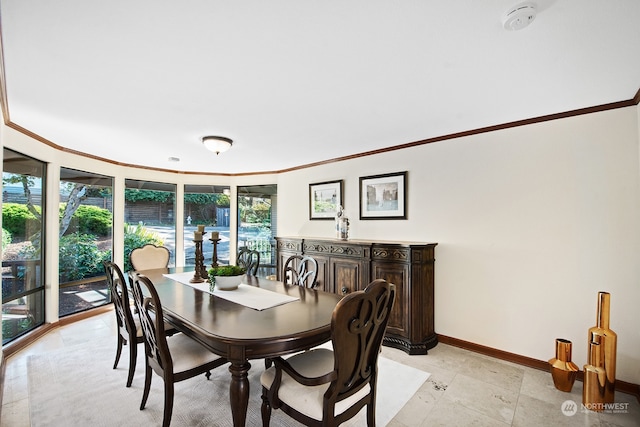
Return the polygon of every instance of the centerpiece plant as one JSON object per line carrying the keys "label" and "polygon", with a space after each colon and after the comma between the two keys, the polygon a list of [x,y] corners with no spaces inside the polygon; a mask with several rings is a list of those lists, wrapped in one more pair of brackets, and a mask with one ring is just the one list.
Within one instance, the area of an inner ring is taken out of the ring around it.
{"label": "centerpiece plant", "polygon": [[[243,276],[246,272],[246,268],[234,265],[222,265],[224,266],[211,267],[208,271],[211,292],[216,284],[216,278],[236,276]],[[228,281],[229,285],[219,283],[218,286],[222,289],[224,289],[224,286],[230,286],[226,289],[236,289],[239,282],[237,283]],[[220,279],[220,283],[224,280]]]}

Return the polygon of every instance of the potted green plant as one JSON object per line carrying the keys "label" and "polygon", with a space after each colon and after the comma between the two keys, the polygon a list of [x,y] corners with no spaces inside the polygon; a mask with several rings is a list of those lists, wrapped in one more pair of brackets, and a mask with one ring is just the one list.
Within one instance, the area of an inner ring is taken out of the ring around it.
{"label": "potted green plant", "polygon": [[211,290],[213,291],[214,287],[218,288],[220,290],[235,290],[242,282],[246,273],[246,268],[234,265],[225,265],[210,268],[208,272]]}

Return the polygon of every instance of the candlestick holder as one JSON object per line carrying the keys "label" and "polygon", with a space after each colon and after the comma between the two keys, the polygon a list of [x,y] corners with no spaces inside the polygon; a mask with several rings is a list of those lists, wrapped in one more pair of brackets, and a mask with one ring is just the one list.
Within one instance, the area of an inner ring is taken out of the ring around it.
{"label": "candlestick holder", "polygon": [[217,247],[218,243],[221,239],[212,237],[212,238],[208,239],[212,242],[213,246],[212,264],[211,265],[212,268],[218,267]]}
{"label": "candlestick holder", "polygon": [[[204,265],[203,244],[203,240],[194,240],[195,248],[195,268],[194,277],[190,281],[190,283],[201,283],[205,281],[207,277],[206,270]],[[202,274],[203,270],[205,271],[205,275]]]}

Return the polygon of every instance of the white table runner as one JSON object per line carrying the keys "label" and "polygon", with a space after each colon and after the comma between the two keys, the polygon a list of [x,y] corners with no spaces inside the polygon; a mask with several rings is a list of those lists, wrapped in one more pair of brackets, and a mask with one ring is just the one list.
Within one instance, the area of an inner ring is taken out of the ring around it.
{"label": "white table runner", "polygon": [[198,283],[192,283],[188,282],[194,277],[194,272],[184,272],[184,273],[162,274],[166,277],[192,287],[224,299],[259,311],[295,301],[301,298],[282,294],[268,290],[244,284],[240,284],[236,290],[227,291],[216,289],[211,293],[208,282]]}

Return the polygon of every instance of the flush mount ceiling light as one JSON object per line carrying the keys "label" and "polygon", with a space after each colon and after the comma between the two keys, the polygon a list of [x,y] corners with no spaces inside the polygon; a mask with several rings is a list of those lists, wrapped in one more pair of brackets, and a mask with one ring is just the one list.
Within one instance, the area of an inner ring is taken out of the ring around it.
{"label": "flush mount ceiling light", "polygon": [[531,2],[524,2],[526,3],[521,3],[509,9],[503,16],[503,20],[502,20],[504,28],[508,30],[519,30],[529,25],[536,17],[536,4]]}
{"label": "flush mount ceiling light", "polygon": [[230,149],[233,143],[231,139],[225,137],[217,136],[202,136],[202,142],[208,150],[215,152],[217,155]]}

